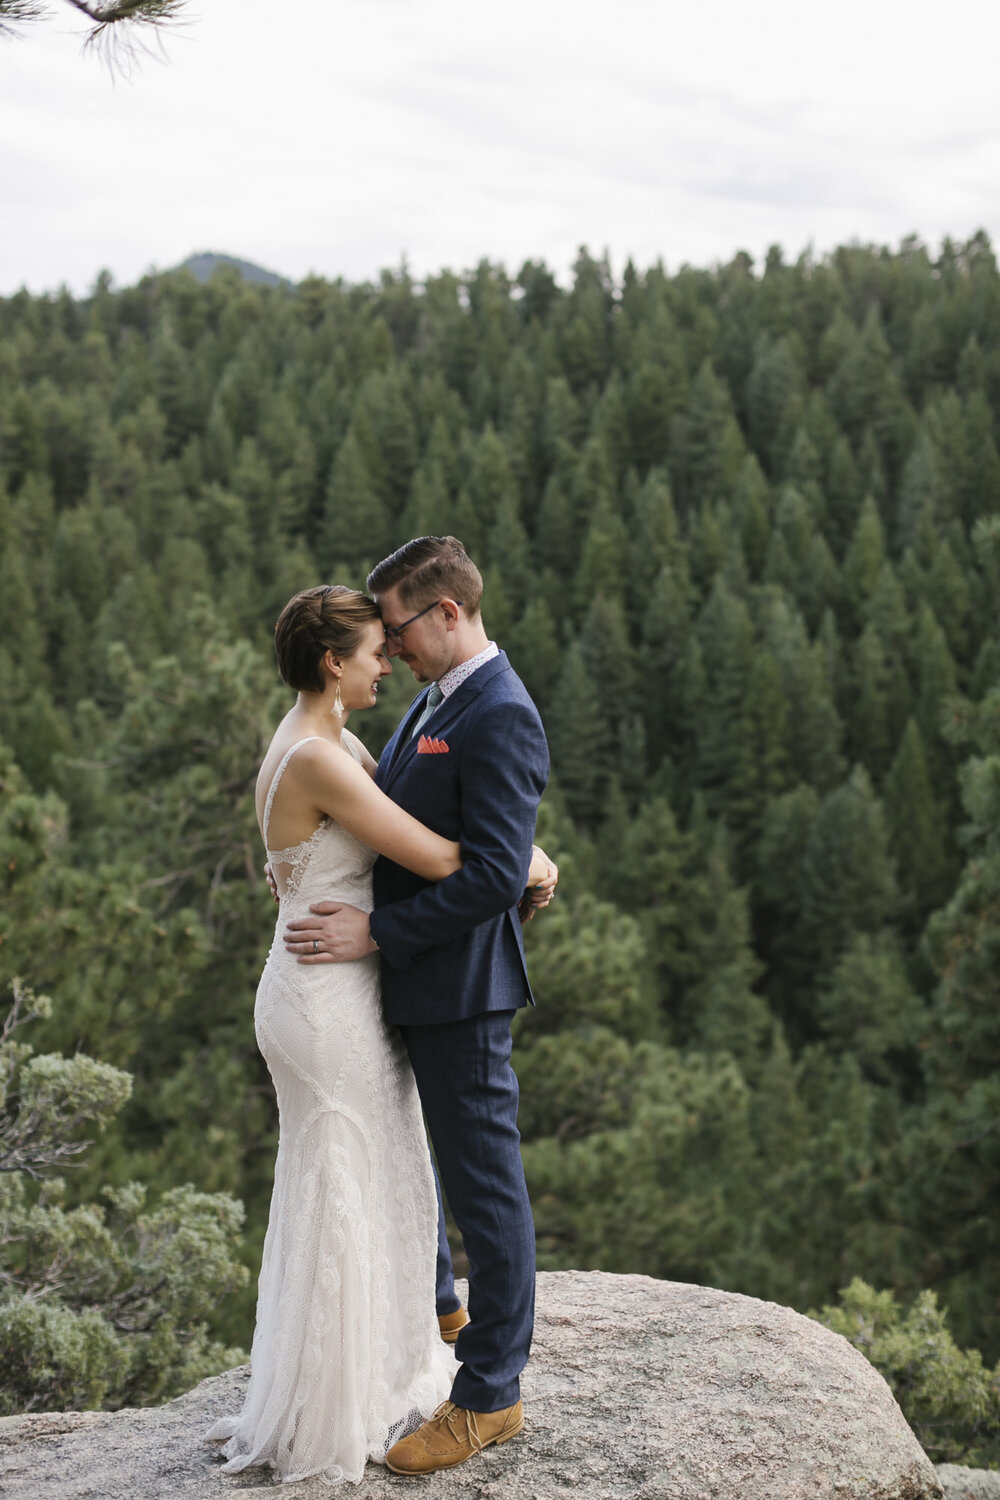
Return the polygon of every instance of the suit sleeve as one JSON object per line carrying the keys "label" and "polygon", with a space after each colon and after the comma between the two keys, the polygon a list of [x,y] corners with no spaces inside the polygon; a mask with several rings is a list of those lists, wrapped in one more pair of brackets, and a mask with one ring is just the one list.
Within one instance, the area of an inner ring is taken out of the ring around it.
{"label": "suit sleeve", "polygon": [[462,828],[460,837],[463,869],[406,899],[380,907],[371,917],[371,932],[385,959],[393,968],[404,969],[419,954],[453,940],[487,920],[509,910],[519,899],[526,884],[538,805],[548,776],[549,758],[542,725],[533,706],[502,701],[479,715],[464,747],[459,768]]}

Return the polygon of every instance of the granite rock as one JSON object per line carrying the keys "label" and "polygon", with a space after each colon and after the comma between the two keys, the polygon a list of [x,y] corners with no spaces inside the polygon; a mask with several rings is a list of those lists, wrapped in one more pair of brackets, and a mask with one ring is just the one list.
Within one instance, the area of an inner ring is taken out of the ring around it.
{"label": "granite rock", "polygon": [[938,1467],[938,1476],[943,1485],[945,1500],[1000,1500],[1000,1471],[975,1470],[958,1465],[945,1464]]}
{"label": "granite rock", "polygon": [[[562,1272],[539,1274],[535,1347],[523,1384],[527,1420],[524,1436],[428,1480],[407,1479],[370,1464],[359,1492],[368,1500],[401,1500],[408,1489],[435,1500],[558,1500],[572,1491],[579,1500],[940,1500],[946,1493],[880,1375],[844,1338],[787,1308],[745,1296],[639,1276]],[[271,1489],[285,1500],[329,1500],[330,1488],[315,1480],[278,1487],[271,1471],[258,1469],[226,1477],[201,1435],[218,1416],[238,1410],[249,1374],[246,1367],[210,1379],[164,1407],[110,1413],[37,1414],[0,1421],[0,1493],[12,1500],[228,1500]]]}

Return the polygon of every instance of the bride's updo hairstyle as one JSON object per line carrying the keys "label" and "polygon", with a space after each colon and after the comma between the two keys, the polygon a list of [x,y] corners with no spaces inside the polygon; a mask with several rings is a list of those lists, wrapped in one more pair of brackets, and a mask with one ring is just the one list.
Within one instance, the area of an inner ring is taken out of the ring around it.
{"label": "bride's updo hairstyle", "polygon": [[286,684],[299,691],[322,692],[325,685],[320,663],[328,650],[338,657],[349,657],[359,648],[367,625],[380,620],[378,608],[366,594],[342,585],[322,585],[301,591],[292,597],[282,610],[275,627],[275,646],[279,673]]}

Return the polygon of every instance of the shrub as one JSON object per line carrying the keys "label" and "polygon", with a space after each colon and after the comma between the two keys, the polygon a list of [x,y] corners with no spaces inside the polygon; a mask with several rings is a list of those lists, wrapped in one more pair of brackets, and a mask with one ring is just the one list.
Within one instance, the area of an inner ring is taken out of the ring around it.
{"label": "shrub", "polygon": [[882,1374],[926,1452],[933,1462],[959,1462],[980,1467],[1000,1466],[1000,1367],[992,1373],[984,1367],[979,1350],[959,1350],[948,1328],[946,1311],[938,1307],[934,1292],[922,1291],[905,1312],[890,1292],[876,1290],[857,1277],[840,1294],[840,1305],[809,1314],[846,1338],[860,1350]]}
{"label": "shrub", "polygon": [[150,1207],[147,1188],[138,1182],[104,1190],[101,1203],[66,1207],[64,1180],[48,1174],[88,1146],[80,1132],[104,1125],[131,1095],[131,1078],[121,1071],[87,1057],[38,1056],[13,1034],[25,1021],[48,1012],[50,1002],[15,982],[13,1001],[0,1037],[0,1413],[147,1404],[171,1398],[203,1377],[241,1362],[243,1352],[212,1341],[205,1320],[220,1298],[249,1278],[233,1253],[243,1217],[242,1205],[227,1194],[202,1194],[189,1185],[166,1192]]}

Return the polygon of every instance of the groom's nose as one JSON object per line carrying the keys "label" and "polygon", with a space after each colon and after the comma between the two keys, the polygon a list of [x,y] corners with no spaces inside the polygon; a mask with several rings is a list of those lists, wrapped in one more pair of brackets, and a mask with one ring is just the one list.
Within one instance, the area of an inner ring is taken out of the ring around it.
{"label": "groom's nose", "polygon": [[385,652],[386,656],[392,658],[399,655],[403,648],[402,642],[387,634],[385,645]]}

